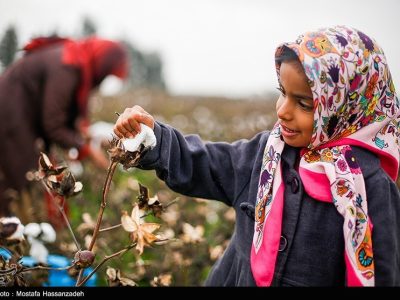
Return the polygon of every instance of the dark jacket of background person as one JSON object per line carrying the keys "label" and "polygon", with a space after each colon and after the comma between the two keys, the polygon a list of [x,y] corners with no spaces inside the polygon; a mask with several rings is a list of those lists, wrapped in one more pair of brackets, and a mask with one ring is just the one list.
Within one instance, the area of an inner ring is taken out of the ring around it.
{"label": "dark jacket of background person", "polygon": [[[178,131],[167,125],[156,123],[154,130],[158,145],[141,159],[140,164],[141,169],[155,169],[158,177],[163,180],[172,190],[188,196],[219,200],[234,208],[236,213],[235,229],[225,253],[216,263],[209,274],[206,285],[213,286],[254,286],[255,282],[251,271],[250,256],[254,230],[254,209],[263,154],[269,135],[268,131],[261,132],[250,140],[241,140],[231,144],[223,142],[203,143],[198,135],[183,136]],[[272,286],[346,286],[345,274],[346,270],[344,256],[343,218],[332,203],[317,201],[308,195],[305,191],[296,167],[296,158],[300,157],[297,148],[286,145],[282,155],[282,169],[285,187],[285,200],[282,224],[282,233]],[[400,286],[400,198],[397,186],[381,167],[379,159],[372,153],[364,149],[352,145],[352,150],[363,173],[368,201],[368,211],[373,224],[373,240],[376,286]]]}
{"label": "dark jacket of background person", "polygon": [[76,41],[58,38],[36,38],[24,47],[25,55],[8,68],[0,77],[0,136],[1,144],[0,167],[0,216],[10,214],[9,203],[15,195],[15,191],[21,191],[27,184],[25,176],[26,172],[33,169],[37,169],[39,151],[46,151],[52,143],[67,149],[75,146],[80,152],[81,158],[90,153],[91,149],[84,136],[84,128],[88,125],[87,116],[89,94],[92,89],[100,84],[105,77],[112,74],[122,78],[126,77],[128,68],[128,61],[126,51],[122,45],[112,41],[92,37],[87,39]]}

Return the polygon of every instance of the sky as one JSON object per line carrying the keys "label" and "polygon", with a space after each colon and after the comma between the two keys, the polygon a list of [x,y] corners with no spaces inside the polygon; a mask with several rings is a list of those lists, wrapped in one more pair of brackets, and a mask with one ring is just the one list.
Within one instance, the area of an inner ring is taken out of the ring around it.
{"label": "sky", "polygon": [[24,44],[33,36],[52,33],[56,28],[59,33],[67,35],[75,35],[80,32],[83,18],[87,16],[96,23],[99,35],[105,38],[129,40],[141,50],[149,52],[155,51],[160,54],[164,64],[164,74],[168,88],[173,94],[188,94],[226,96],[234,97],[261,96],[277,86],[274,64],[274,52],[277,45],[287,41],[294,41],[299,34],[309,30],[338,24],[352,26],[375,38],[384,50],[394,79],[395,86],[400,87],[400,45],[398,31],[400,27],[400,0],[382,0],[378,1],[362,0],[339,0],[331,1],[309,0],[288,0],[278,1],[256,0],[0,0],[0,37],[8,26],[12,24],[16,26],[20,44]]}

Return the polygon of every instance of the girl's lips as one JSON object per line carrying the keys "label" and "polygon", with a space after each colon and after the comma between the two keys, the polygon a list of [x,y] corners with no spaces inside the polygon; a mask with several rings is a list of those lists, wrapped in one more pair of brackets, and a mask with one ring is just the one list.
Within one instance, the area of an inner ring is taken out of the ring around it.
{"label": "girl's lips", "polygon": [[281,132],[284,137],[293,137],[299,134],[301,132],[293,130],[287,127],[282,124],[280,124],[281,126],[281,130],[282,128]]}

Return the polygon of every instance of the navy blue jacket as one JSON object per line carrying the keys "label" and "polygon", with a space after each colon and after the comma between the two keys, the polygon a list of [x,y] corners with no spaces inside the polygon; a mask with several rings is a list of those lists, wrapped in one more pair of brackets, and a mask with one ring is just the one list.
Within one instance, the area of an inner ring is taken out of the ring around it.
{"label": "navy blue jacket", "polygon": [[[224,254],[216,263],[212,269],[205,284],[212,286],[251,286],[256,285],[250,267],[250,253],[254,229],[254,208],[263,154],[269,134],[266,130],[258,134],[250,140],[240,140],[233,143],[217,142],[204,143],[197,135],[183,135],[168,125],[156,123],[154,129],[158,146],[144,155],[140,162],[140,169],[155,169],[158,177],[164,181],[172,190],[188,196],[219,200],[234,208],[236,212],[236,224],[230,243]],[[282,155],[282,165],[285,188],[285,200],[281,241],[272,286],[346,286],[345,277],[343,223],[343,218],[332,204],[315,200],[305,193],[300,177],[295,168],[296,159],[299,154],[298,149],[286,145]],[[380,166],[378,158],[372,153],[360,148],[353,147],[353,151],[364,175],[367,192],[369,215],[373,224],[373,247],[375,260],[376,286],[400,286],[400,198],[397,186],[387,175]]]}

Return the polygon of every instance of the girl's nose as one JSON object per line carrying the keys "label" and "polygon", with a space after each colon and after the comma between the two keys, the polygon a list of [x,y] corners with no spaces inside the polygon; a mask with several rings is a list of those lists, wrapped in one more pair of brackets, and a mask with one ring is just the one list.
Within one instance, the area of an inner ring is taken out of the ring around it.
{"label": "girl's nose", "polygon": [[289,98],[288,100],[288,97],[280,96],[280,99],[278,100],[277,111],[277,117],[280,119],[285,120],[289,120],[292,118],[293,112],[293,108]]}

